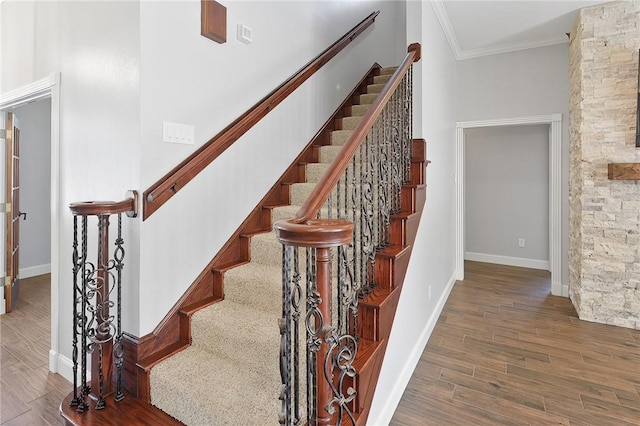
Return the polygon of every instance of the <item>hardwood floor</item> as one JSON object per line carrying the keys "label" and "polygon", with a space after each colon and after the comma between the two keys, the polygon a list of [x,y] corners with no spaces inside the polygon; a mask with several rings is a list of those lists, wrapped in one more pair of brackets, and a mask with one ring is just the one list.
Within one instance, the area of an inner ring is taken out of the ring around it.
{"label": "hardwood floor", "polygon": [[579,320],[569,299],[550,295],[550,277],[548,272],[466,261],[465,280],[456,283],[392,420],[391,425],[598,425],[640,425],[640,331],[586,322]]}
{"label": "hardwood floor", "polygon": [[[550,282],[548,272],[470,262],[466,262],[466,280],[456,283],[391,423],[395,425],[550,425],[640,425],[640,331],[626,329],[580,321],[568,299],[549,295]],[[18,306],[14,312],[0,317],[0,425],[63,425],[58,412],[59,403],[70,392],[71,384],[59,375],[48,373],[49,327],[49,288],[48,276],[23,280]]]}
{"label": "hardwood floor", "polygon": [[64,424],[58,410],[61,401],[72,389],[71,383],[59,375],[50,373],[48,369],[48,360],[50,344],[50,275],[44,275],[21,280],[19,297],[15,309],[11,313],[0,316],[0,422],[1,426],[26,425],[60,425]]}

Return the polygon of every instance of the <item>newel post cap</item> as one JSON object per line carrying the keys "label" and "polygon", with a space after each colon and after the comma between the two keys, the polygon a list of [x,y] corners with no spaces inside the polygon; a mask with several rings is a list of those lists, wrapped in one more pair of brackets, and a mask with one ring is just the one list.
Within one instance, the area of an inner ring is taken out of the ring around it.
{"label": "newel post cap", "polygon": [[419,43],[413,43],[409,45],[407,51],[410,52],[415,51],[416,53],[416,55],[414,59],[414,62],[418,62],[421,58],[421,44]]}
{"label": "newel post cap", "polygon": [[279,221],[274,225],[278,241],[283,244],[306,247],[323,248],[333,247],[348,244],[352,241],[353,233],[353,223],[349,221],[337,219],[316,219],[301,223],[297,223],[291,220]]}

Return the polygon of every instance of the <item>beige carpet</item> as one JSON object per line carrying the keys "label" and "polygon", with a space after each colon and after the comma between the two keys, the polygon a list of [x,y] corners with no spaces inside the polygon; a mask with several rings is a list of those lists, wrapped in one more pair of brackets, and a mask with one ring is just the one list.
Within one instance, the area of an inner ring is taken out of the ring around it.
{"label": "beige carpet", "polygon": [[[279,354],[280,337],[277,322],[281,315],[282,271],[282,249],[273,231],[255,236],[251,238],[251,262],[226,272],[224,282],[225,300],[196,312],[192,318],[192,345],[154,367],[150,372],[151,403],[187,425],[198,426],[227,425],[277,425],[280,402],[278,398],[280,391]],[[332,144],[320,148],[320,163],[307,165],[307,182],[292,185],[290,192],[291,205],[275,208],[272,213],[272,222],[292,218],[348,138],[395,69],[384,69],[364,95],[360,95],[360,104],[352,108],[353,116],[343,119],[343,130],[333,131],[331,137]]]}

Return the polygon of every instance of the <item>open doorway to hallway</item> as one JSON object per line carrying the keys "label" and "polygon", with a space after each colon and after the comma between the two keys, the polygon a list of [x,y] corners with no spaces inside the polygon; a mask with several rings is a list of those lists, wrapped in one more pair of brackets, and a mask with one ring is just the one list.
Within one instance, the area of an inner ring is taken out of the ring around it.
{"label": "open doorway to hallway", "polygon": [[[15,185],[19,185],[19,200],[14,200],[20,207],[19,232],[14,232],[14,238],[19,239],[20,253],[18,269],[20,280],[51,273],[51,98],[44,98],[36,101],[20,104],[3,112],[10,112],[20,119],[20,162],[14,174]],[[7,219],[3,216],[2,236],[6,246]],[[6,192],[6,174],[3,170],[2,178],[5,183],[2,187]],[[1,266],[6,271],[6,257]]]}
{"label": "open doorway to hallway", "polygon": [[569,293],[568,285],[562,283],[562,267],[563,263],[562,248],[562,120],[562,114],[547,115],[461,122],[456,122],[456,162],[455,167],[456,207],[456,264],[455,279],[464,280],[465,226],[464,201],[465,187],[465,133],[466,129],[502,126],[516,126],[542,124],[549,125],[549,258],[551,277],[551,294],[568,297]]}
{"label": "open doorway to hallway", "polygon": [[471,128],[465,130],[465,201],[465,260],[469,260],[544,270],[550,270],[549,253],[549,124]]}

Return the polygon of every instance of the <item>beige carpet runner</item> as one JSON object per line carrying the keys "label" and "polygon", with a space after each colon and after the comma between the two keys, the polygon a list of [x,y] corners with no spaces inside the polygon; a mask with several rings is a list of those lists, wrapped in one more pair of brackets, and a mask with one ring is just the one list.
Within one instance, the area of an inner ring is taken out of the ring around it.
{"label": "beige carpet runner", "polygon": [[[192,345],[154,367],[150,376],[151,403],[189,426],[236,425],[278,425],[279,399],[280,389],[279,354],[280,335],[277,322],[281,315],[282,271],[282,248],[273,231],[251,237],[251,262],[225,272],[224,282],[225,299],[199,311],[192,316]],[[332,131],[331,144],[320,148],[320,162],[307,165],[307,182],[295,184],[290,188],[290,205],[276,208],[272,211],[272,223],[293,217],[348,138],[396,68],[383,69],[367,89],[367,94],[360,95],[360,104],[352,107],[352,117],[343,118],[343,130]]]}

